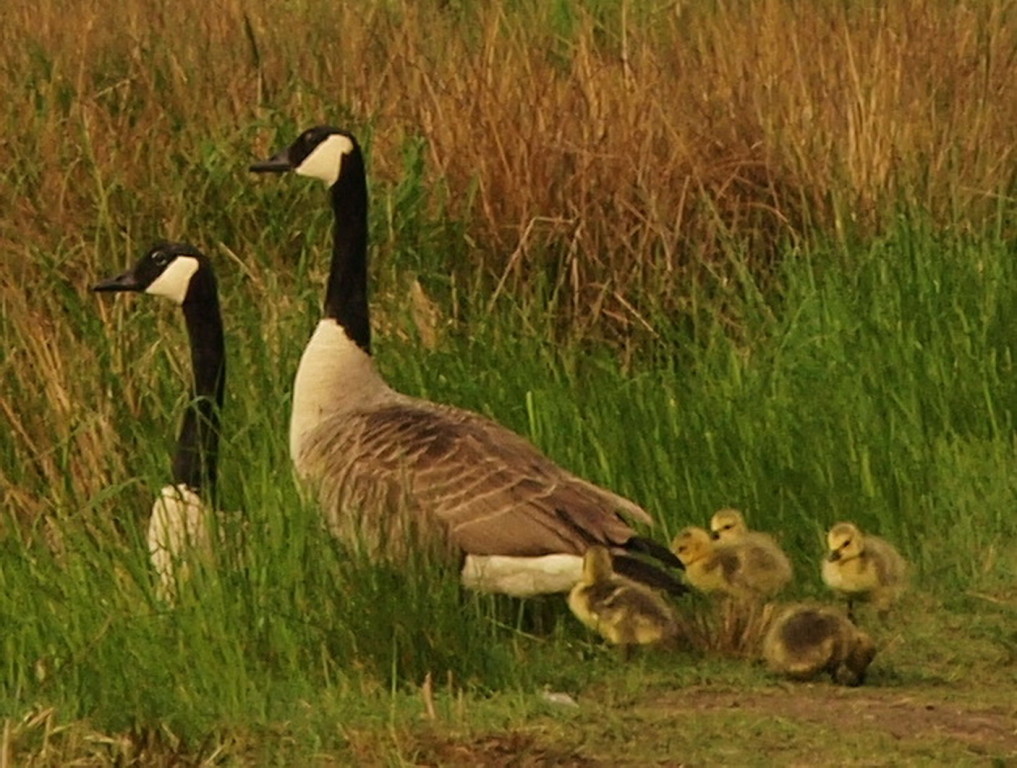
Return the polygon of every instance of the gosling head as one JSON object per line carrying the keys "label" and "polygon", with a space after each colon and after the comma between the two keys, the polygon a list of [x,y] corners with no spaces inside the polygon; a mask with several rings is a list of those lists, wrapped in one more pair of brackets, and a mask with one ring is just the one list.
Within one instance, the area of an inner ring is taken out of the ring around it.
{"label": "gosling head", "polygon": [[723,542],[735,542],[742,538],[748,531],[743,516],[738,510],[731,508],[724,508],[716,512],[711,519],[710,526],[713,539]]}
{"label": "gosling head", "polygon": [[678,533],[672,543],[672,550],[685,566],[690,565],[707,556],[712,552],[713,544],[710,535],[705,529],[697,527],[687,527]]}
{"label": "gosling head", "polygon": [[320,179],[329,187],[335,185],[344,167],[358,164],[363,167],[362,153],[354,136],[349,132],[331,126],[319,125],[306,130],[289,145],[265,160],[251,165],[248,170],[257,173],[283,173],[292,171],[299,175]]}
{"label": "gosling head", "polygon": [[131,269],[115,277],[104,280],[94,285],[91,290],[98,292],[136,292],[165,297],[180,305],[194,301],[198,301],[215,295],[215,281],[208,258],[192,245],[183,243],[160,242],[149,249]]}
{"label": "gosling head", "polygon": [[864,539],[862,533],[853,523],[838,523],[830,529],[827,535],[828,555],[828,561],[835,562],[849,560],[860,556],[864,550]]}

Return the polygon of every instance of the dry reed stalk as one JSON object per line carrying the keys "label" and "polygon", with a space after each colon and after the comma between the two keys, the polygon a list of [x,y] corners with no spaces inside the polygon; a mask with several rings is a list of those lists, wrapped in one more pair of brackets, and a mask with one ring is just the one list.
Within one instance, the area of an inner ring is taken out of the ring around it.
{"label": "dry reed stalk", "polygon": [[[3,359],[4,392],[23,392],[19,402],[4,401],[17,460],[37,466],[37,483],[8,498],[41,497],[72,466],[75,478],[59,497],[69,504],[123,472],[105,396],[84,373],[97,364],[88,342],[66,329],[62,300],[42,289],[58,273],[79,290],[156,234],[222,243],[264,276],[287,271],[300,241],[264,248],[259,206],[247,204],[244,164],[297,127],[327,119],[370,135],[372,182],[385,187],[404,175],[400,148],[421,135],[426,143],[425,189],[448,191],[432,201],[466,223],[475,261],[507,290],[526,295],[536,274],[563,290],[561,325],[579,335],[617,329],[619,339],[653,330],[652,309],[689,313],[691,284],[707,284],[716,304],[705,311],[726,313],[744,270],[764,280],[785,242],[808,237],[812,229],[843,234],[879,232],[904,204],[918,206],[952,227],[976,229],[1013,191],[1017,120],[1017,9],[1003,0],[963,5],[936,0],[820,6],[780,0],[626,9],[625,20],[574,9],[574,24],[563,26],[537,4],[526,14],[485,3],[457,11],[437,3],[346,4],[273,0],[155,3],[150,0],[7,0],[0,32],[0,103],[6,118],[0,195],[10,205],[0,224],[4,324],[12,351]],[[288,307],[266,309],[266,345],[278,350],[277,319]],[[138,381],[124,391],[133,413],[148,381]],[[73,459],[62,466],[46,448],[55,443]],[[61,254],[57,272],[39,254]]]}
{"label": "dry reed stalk", "polygon": [[687,640],[692,648],[702,653],[753,659],[759,657],[763,637],[773,620],[778,606],[774,603],[751,602],[724,599],[700,603],[683,611],[683,621]]}

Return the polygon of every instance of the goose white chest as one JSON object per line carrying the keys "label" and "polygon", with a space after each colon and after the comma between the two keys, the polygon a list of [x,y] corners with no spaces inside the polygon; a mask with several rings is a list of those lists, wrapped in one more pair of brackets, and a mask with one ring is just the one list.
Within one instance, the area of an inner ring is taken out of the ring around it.
{"label": "goose white chest", "polygon": [[375,367],[372,358],[353,341],[334,318],[324,318],[318,324],[302,355],[294,383],[290,430],[290,453],[299,474],[306,475],[306,468],[301,460],[305,439],[322,420],[336,413],[366,406],[392,394]]}

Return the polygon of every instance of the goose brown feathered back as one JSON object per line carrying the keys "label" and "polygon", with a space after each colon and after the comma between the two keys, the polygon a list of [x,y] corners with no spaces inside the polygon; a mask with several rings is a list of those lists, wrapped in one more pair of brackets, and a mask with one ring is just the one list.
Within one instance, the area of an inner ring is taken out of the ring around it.
{"label": "goose brown feathered back", "polygon": [[367,296],[367,194],[362,151],[352,134],[324,125],[305,131],[288,147],[250,170],[258,172],[293,172],[322,179],[329,187],[335,221],[333,251],[322,317],[305,350],[295,380],[290,435],[291,454],[297,473],[315,488],[328,524],[337,536],[360,543],[377,556],[400,557],[404,548],[424,544],[464,555],[463,582],[474,588],[520,595],[569,590],[580,577],[582,554],[593,544],[603,545],[613,552],[616,568],[627,575],[678,591],[684,589],[674,577],[634,555],[648,555],[664,565],[681,567],[665,546],[639,536],[624,518],[650,525],[651,517],[636,504],[580,478],[555,464],[525,439],[479,414],[403,395],[390,388],[376,370],[371,354]]}

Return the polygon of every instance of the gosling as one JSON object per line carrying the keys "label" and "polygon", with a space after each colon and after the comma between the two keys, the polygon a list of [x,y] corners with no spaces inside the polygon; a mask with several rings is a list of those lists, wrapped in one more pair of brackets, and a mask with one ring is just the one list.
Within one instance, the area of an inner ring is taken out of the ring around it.
{"label": "gosling", "polygon": [[713,539],[723,545],[735,545],[746,543],[766,550],[773,559],[767,577],[772,581],[774,593],[779,591],[792,579],[793,571],[789,558],[774,538],[769,534],[759,531],[749,530],[740,511],[732,508],[724,508],[715,513],[710,521],[711,534]]}
{"label": "gosling", "polygon": [[873,604],[881,616],[885,616],[893,604],[898,600],[906,585],[907,565],[905,561],[893,546],[882,538],[864,534],[852,523],[838,523],[830,529],[827,535],[828,553],[822,564],[822,577],[827,586],[848,600],[848,615],[853,621],[854,617],[853,607],[856,600],[865,600]]}
{"label": "gosling", "polygon": [[636,645],[675,645],[679,635],[679,624],[673,608],[660,594],[648,587],[614,572],[609,551],[601,546],[591,546],[584,555],[582,577],[569,593],[568,604],[574,615],[587,627],[597,632],[609,643],[621,647],[622,658],[628,658]]}
{"label": "gosling", "polygon": [[706,593],[721,593],[741,601],[755,601],[772,597],[784,587],[791,578],[790,564],[783,558],[779,557],[769,548],[749,539],[727,544],[715,543],[704,528],[689,527],[682,530],[673,541],[671,548],[686,568],[686,578],[693,587]]}
{"label": "gosling", "polygon": [[763,640],[763,656],[771,672],[799,681],[811,680],[823,673],[829,673],[835,683],[848,686],[858,686],[864,682],[867,669],[876,654],[876,648],[870,636],[856,626],[837,610],[828,607],[798,604],[788,607],[771,626]]}

